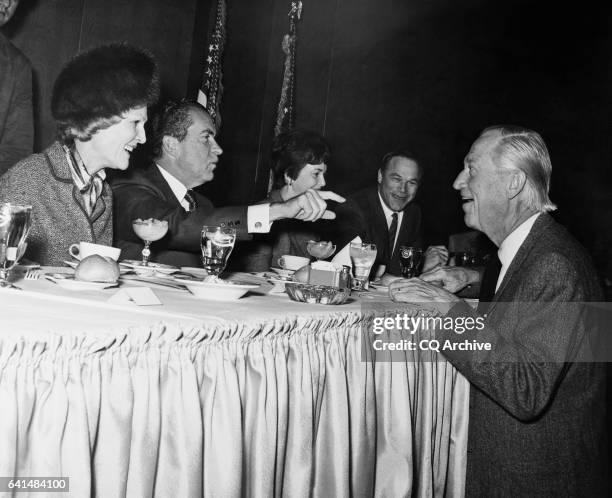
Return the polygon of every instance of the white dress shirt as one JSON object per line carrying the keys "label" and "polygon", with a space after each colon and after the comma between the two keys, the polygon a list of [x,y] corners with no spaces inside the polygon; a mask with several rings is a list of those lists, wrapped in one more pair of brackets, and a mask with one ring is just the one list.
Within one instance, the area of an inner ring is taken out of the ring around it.
{"label": "white dress shirt", "polygon": [[[250,206],[247,207],[247,228],[249,233],[268,233],[272,224],[269,220],[269,203]],[[156,164],[159,170],[183,208],[189,212],[189,204],[185,198],[185,194],[188,189],[175,177],[158,164]]]}
{"label": "white dress shirt", "polygon": [[386,218],[387,223],[387,227],[389,230],[392,222],[392,217],[393,213],[397,213],[398,217],[397,218],[397,228],[393,245],[392,254],[394,250],[399,236],[400,229],[404,215],[403,211],[394,211],[389,208],[385,203],[382,198],[382,197],[378,191],[379,200]]}
{"label": "white dress shirt", "polygon": [[496,286],[496,293],[509,267],[521,246],[530,232],[536,220],[540,213],[538,212],[526,220],[505,238],[500,245],[498,252],[498,256],[502,266],[499,275]]}

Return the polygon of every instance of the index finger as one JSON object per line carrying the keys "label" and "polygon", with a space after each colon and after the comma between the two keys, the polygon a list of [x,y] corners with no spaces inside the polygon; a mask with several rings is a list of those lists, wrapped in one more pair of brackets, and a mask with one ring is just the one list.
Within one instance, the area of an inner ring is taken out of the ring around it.
{"label": "index finger", "polygon": [[345,202],[346,199],[338,194],[334,192],[330,191],[325,191],[321,190],[317,192],[318,194],[322,199],[335,201],[341,203]]}

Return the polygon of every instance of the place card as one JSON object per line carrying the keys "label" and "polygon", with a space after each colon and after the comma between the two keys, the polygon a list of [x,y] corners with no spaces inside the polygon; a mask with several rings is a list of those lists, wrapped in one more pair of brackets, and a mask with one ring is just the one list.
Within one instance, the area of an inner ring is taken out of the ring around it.
{"label": "place card", "polygon": [[108,299],[108,303],[119,304],[125,304],[131,302],[135,303],[136,305],[143,306],[162,305],[162,303],[151,288],[147,287],[128,287],[121,289]]}

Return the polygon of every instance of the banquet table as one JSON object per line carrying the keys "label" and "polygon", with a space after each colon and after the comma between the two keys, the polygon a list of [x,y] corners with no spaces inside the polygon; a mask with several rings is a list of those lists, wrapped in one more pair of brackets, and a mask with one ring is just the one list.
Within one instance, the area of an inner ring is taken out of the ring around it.
{"label": "banquet table", "polygon": [[463,496],[467,445],[469,387],[467,381],[435,352],[415,350],[393,355],[372,349],[372,320],[388,313],[423,314],[422,306],[392,303],[383,292],[369,291],[336,306],[292,302],[286,294],[273,294],[261,276],[242,274],[261,286],[237,301],[225,302],[198,299],[185,291],[125,280],[119,287],[149,285],[163,304],[149,307],[107,302],[119,289],[73,292],[46,280],[15,280],[21,290],[0,288],[0,476],[69,476],[69,492],[43,496],[162,497],[381,496]]}

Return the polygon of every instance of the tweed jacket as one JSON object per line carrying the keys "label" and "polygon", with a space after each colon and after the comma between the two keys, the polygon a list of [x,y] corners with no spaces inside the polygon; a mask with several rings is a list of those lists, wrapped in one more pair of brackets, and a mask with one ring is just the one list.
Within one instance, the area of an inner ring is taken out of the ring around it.
{"label": "tweed jacket", "polygon": [[[604,471],[607,460],[605,442],[605,365],[573,360],[592,349],[591,338],[592,330],[587,316],[574,303],[601,300],[601,290],[588,254],[570,235],[547,214],[541,214],[510,265],[488,309],[483,330],[466,331],[460,335],[453,332],[443,333],[440,339],[456,342],[473,341],[491,344],[491,350],[477,353],[448,350],[442,352],[471,383],[466,487],[466,496],[605,496]],[[452,308],[447,316],[456,317],[476,316],[471,308],[462,302]]]}
{"label": "tweed jacket", "polygon": [[26,257],[41,264],[61,266],[63,261],[68,257],[68,249],[71,244],[83,241],[112,246],[112,193],[108,184],[104,182],[101,195],[91,216],[88,216],[80,193],[74,184],[64,151],[60,143],[56,141],[42,153],[32,155],[21,161],[7,171],[0,179],[0,201],[32,205],[32,227],[27,240],[28,244]]}
{"label": "tweed jacket", "polygon": [[388,227],[385,215],[378,194],[378,188],[374,186],[360,191],[348,196],[345,203],[338,205],[336,212],[337,216],[334,226],[333,238],[339,249],[359,235],[363,242],[375,243],[377,247],[377,258],[374,265],[386,264],[386,272],[395,275],[401,275],[401,268],[399,260],[399,247],[403,245],[412,246],[423,248],[423,242],[421,232],[421,210],[419,205],[413,202],[409,203],[403,210],[403,217],[393,254],[389,255],[388,246]]}
{"label": "tweed jacket", "polygon": [[151,245],[151,261],[182,266],[201,266],[201,231],[203,225],[222,225],[236,227],[238,239],[248,239],[247,206],[215,208],[210,200],[198,193],[193,193],[198,207],[193,212],[186,212],[155,164],[151,164],[144,170],[132,170],[127,173],[115,176],[111,182],[115,204],[115,234],[116,246],[122,249],[122,258],[139,259],[143,245],[132,229],[132,221],[139,218],[143,219],[154,218],[168,221],[169,228],[167,236]]}
{"label": "tweed jacket", "polygon": [[32,93],[32,69],[28,59],[0,32],[0,176],[20,160],[32,154],[34,133],[33,120]]}

